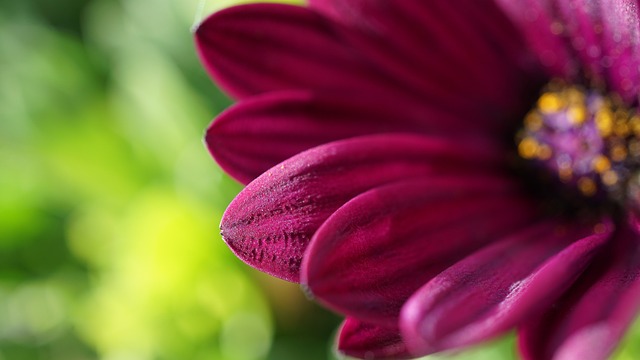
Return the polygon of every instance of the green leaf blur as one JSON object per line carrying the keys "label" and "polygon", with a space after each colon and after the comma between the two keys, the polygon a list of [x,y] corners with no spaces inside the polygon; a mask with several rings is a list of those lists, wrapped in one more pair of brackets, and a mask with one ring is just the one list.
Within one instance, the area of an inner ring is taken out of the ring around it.
{"label": "green leaf blur", "polygon": [[[65,0],[55,4],[42,0],[0,4],[0,243],[0,359],[219,359],[224,360],[297,359],[310,350],[323,360],[330,353],[331,335],[337,320],[306,300],[295,286],[267,279],[245,266],[233,256],[220,239],[217,227],[223,210],[241,187],[224,175],[208,155],[201,138],[210,119],[231,103],[209,80],[196,58],[190,29],[198,11],[209,12],[223,3],[199,9],[199,3],[170,0],[93,1]],[[305,321],[311,330],[295,334]],[[274,298],[287,295],[281,303]]]}

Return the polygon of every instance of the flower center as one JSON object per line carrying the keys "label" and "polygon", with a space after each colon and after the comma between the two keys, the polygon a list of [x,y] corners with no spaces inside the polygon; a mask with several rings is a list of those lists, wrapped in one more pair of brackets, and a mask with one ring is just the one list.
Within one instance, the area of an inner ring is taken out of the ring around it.
{"label": "flower center", "polygon": [[640,205],[640,116],[636,110],[626,107],[617,96],[605,96],[601,92],[589,90],[576,86],[553,81],[547,86],[537,101],[536,105],[525,117],[523,128],[516,137],[519,155],[545,169],[561,182],[575,189],[581,194],[587,197],[610,200],[623,206],[630,200],[632,205]]}

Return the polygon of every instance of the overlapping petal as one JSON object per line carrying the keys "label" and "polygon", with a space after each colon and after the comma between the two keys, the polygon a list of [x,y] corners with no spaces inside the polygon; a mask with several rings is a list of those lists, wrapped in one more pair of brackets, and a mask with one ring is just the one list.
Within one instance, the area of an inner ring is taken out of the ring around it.
{"label": "overlapping petal", "polygon": [[[619,95],[631,106],[637,104],[640,87],[640,17],[637,0],[430,0],[310,0],[310,8],[273,4],[253,4],[230,8],[210,16],[196,31],[197,48],[208,71],[240,103],[220,116],[208,129],[206,141],[210,151],[228,173],[248,186],[227,209],[221,224],[224,240],[243,261],[265,272],[290,281],[302,281],[323,304],[349,316],[341,330],[339,348],[346,354],[360,357],[397,358],[461,347],[488,339],[522,323],[520,346],[526,359],[605,359],[635,316],[640,296],[640,247],[636,244],[637,234],[625,227],[611,237],[613,226],[609,222],[593,225],[550,218],[541,221],[535,204],[503,170],[507,163],[501,141],[509,138],[532,101],[533,92],[554,76]],[[557,300],[561,300],[539,319],[534,317]]]}
{"label": "overlapping petal", "polygon": [[405,305],[402,311],[401,328],[409,349],[418,356],[448,349],[463,347],[495,337],[548,307],[573,283],[609,238],[614,228],[610,222],[598,224],[594,227],[592,223],[582,225],[561,223],[557,220],[548,219],[496,243],[466,258],[440,274],[414,294]]}
{"label": "overlapping petal", "polygon": [[368,322],[391,326],[396,324],[401,307],[411,294],[440,272],[480,247],[510,233],[531,222],[538,215],[533,204],[522,196],[521,190],[512,179],[498,176],[466,175],[444,176],[439,174],[395,183],[373,189],[355,198],[336,211],[319,229],[313,239],[303,261],[301,282],[306,285],[320,302],[335,310]]}
{"label": "overlapping petal", "polygon": [[557,29],[551,27],[555,24],[560,24],[556,16],[554,0],[520,0],[516,1],[508,0],[495,0],[511,18],[513,22],[519,26],[521,31],[526,37],[531,47],[536,50],[535,52],[541,64],[545,66],[551,76],[572,79],[578,78],[579,65],[569,48],[566,41],[557,35]]}
{"label": "overlapping petal", "polygon": [[478,139],[461,143],[449,140],[402,134],[391,135],[387,134],[353,138],[324,145],[299,154],[266,172],[247,186],[229,206],[222,219],[221,228],[224,239],[237,256],[249,264],[265,272],[287,280],[297,281],[301,259],[309,241],[317,229],[335,210],[354,197],[374,187],[387,183],[433,173],[466,173],[470,176],[484,172],[500,172],[504,155],[501,148]]}
{"label": "overlapping petal", "polygon": [[412,357],[409,353],[401,337],[400,332],[397,326],[387,327],[371,324],[361,322],[353,318],[347,318],[342,324],[340,329],[337,347],[339,352],[349,356],[365,359],[407,359]]}
{"label": "overlapping petal", "polygon": [[[370,90],[366,95],[341,92],[315,92],[300,90],[290,90],[269,93],[245,100],[221,114],[207,131],[206,142],[210,151],[224,170],[242,183],[247,183],[278,163],[304,150],[336,140],[367,134],[391,132],[422,133],[456,139],[462,143],[469,137],[477,138],[481,128],[469,124],[468,120],[453,115],[406,99],[391,106],[384,95]],[[400,112],[396,110],[396,106],[402,108]]]}
{"label": "overlapping petal", "polygon": [[519,1],[505,0],[497,0],[527,37],[543,64],[547,66],[553,76],[565,77],[569,80],[579,81],[579,77],[585,77],[594,83],[586,85],[602,86],[618,94],[629,103],[636,104],[640,87],[640,16],[637,0],[603,0],[599,1],[583,0],[523,0]]}
{"label": "overlapping petal", "polygon": [[636,318],[640,305],[640,250],[637,234],[629,229],[624,229],[617,233],[614,239],[605,251],[596,258],[593,263],[561,300],[547,311],[543,316],[534,319],[520,328],[519,336],[520,350],[526,360],[550,359],[567,360],[574,359],[597,360],[605,359],[610,355],[632,321]]}
{"label": "overlapping petal", "polygon": [[525,109],[544,76],[540,76],[520,34],[492,0],[432,1],[411,0],[395,2],[380,0],[311,0],[311,6],[347,25],[341,35],[352,46],[381,68],[415,89],[424,100],[436,106],[441,106],[463,117],[468,117],[479,113],[492,115],[494,122],[484,126],[506,126]]}
{"label": "overlapping petal", "polygon": [[[225,90],[235,97],[241,98],[269,91],[292,89],[302,89],[349,90],[355,92],[372,88],[376,88],[387,93],[389,97],[399,96],[395,81],[370,66],[352,49],[344,45],[336,33],[330,20],[305,7],[277,4],[248,4],[225,9],[214,14],[205,20],[196,30],[196,44],[201,58],[207,70]],[[411,96],[406,91],[402,96]]]}

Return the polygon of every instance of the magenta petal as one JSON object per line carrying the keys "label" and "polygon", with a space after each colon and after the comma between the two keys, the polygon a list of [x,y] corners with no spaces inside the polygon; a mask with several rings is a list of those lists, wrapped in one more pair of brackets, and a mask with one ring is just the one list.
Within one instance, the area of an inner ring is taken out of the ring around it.
{"label": "magenta petal", "polygon": [[[342,6],[346,5],[346,1],[341,2],[333,0],[308,0],[307,2],[309,6],[313,9],[317,10],[330,17],[336,19],[340,21],[349,21],[353,20],[352,16],[352,12],[343,12]],[[357,3],[361,3],[361,0],[353,0]]]}
{"label": "magenta petal", "polygon": [[520,194],[515,182],[496,176],[455,176],[431,176],[392,184],[374,189],[355,198],[336,211],[316,233],[303,261],[301,280],[321,303],[337,311],[368,322],[389,326],[396,323],[402,305],[411,294],[438,273],[478,248],[535,220],[534,205]]}
{"label": "magenta petal", "polygon": [[522,1],[498,0],[498,1],[524,33],[544,64],[547,65],[552,75],[575,80],[580,71],[584,71],[588,79],[597,85],[607,85],[609,91],[615,91],[626,101],[632,103],[637,101],[637,95],[640,88],[640,63],[639,59],[640,41],[640,19],[637,0],[604,0],[600,1],[582,0],[526,0]]}
{"label": "magenta petal", "polygon": [[250,4],[228,8],[212,15],[203,22],[196,31],[196,45],[201,58],[206,68],[222,87],[236,97],[244,97],[268,91],[297,88],[312,89],[348,89],[355,90],[379,87],[388,88],[388,84],[383,84],[379,74],[370,68],[336,37],[330,21],[307,8],[280,4]]}
{"label": "magenta petal", "polygon": [[434,106],[440,106],[461,116],[473,118],[473,114],[491,114],[491,117],[473,120],[486,122],[485,126],[504,127],[509,125],[509,121],[519,116],[528,106],[541,78],[537,73],[533,77],[524,42],[510,21],[491,0],[428,1],[412,0],[393,2],[382,0],[322,0],[312,1],[310,5],[346,23],[348,30],[341,34],[351,45],[377,65],[419,92],[424,99]]}
{"label": "magenta petal", "polygon": [[299,154],[266,172],[247,186],[228,207],[222,219],[221,227],[224,239],[239,258],[262,271],[290,281],[298,281],[300,261],[309,241],[320,225],[337,209],[353,197],[374,187],[387,183],[435,172],[464,172],[471,176],[482,171],[496,172],[504,157],[501,149],[485,144],[468,142],[461,143],[412,135],[395,134],[361,137],[327,144]]}
{"label": "magenta petal", "polygon": [[640,303],[640,250],[637,233],[625,228],[619,231],[605,251],[595,259],[592,264],[563,298],[542,316],[534,319],[519,330],[519,347],[525,359],[551,359],[568,360],[572,359],[603,360],[609,357],[631,323],[636,318]]}
{"label": "magenta petal", "polygon": [[562,32],[577,53],[588,75],[593,78],[602,80],[609,86],[609,90],[615,91],[629,102],[636,102],[640,86],[640,19],[636,0],[610,0],[594,1],[584,0],[560,1],[556,0],[562,19],[563,26]]}
{"label": "magenta petal", "polygon": [[339,139],[381,132],[398,132],[439,134],[450,137],[453,133],[460,142],[467,136],[477,137],[479,130],[456,116],[409,101],[390,103],[386,96],[371,91],[355,94],[341,92],[321,93],[300,90],[269,93],[242,101],[219,116],[206,132],[207,147],[224,170],[239,181],[246,184],[276,164],[304,150]]}
{"label": "magenta petal", "polygon": [[338,351],[345,355],[365,359],[406,359],[411,358],[401,337],[398,327],[384,327],[376,325],[364,323],[352,318],[347,318],[343,323],[340,329],[338,344]]}
{"label": "magenta petal", "polygon": [[494,0],[510,17],[526,37],[530,46],[534,49],[541,63],[547,68],[549,75],[574,80],[578,74],[579,67],[574,56],[567,44],[566,40],[558,35],[558,25],[562,26],[558,18],[557,10],[553,0],[521,0],[517,1],[509,0]]}
{"label": "magenta petal", "polygon": [[595,228],[591,225],[562,224],[557,221],[547,220],[506,238],[464,259],[437,276],[414,294],[403,307],[400,324],[404,338],[411,352],[420,355],[467,346],[492,338],[512,328],[524,320],[550,306],[575,280],[609,237],[613,229],[612,223],[598,224]]}

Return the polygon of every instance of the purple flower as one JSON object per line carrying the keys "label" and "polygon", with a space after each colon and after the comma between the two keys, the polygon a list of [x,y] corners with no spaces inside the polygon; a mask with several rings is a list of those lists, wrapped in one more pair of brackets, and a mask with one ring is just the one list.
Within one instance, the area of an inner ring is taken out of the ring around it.
{"label": "purple flower", "polygon": [[197,29],[196,42],[206,69],[238,103],[220,115],[207,131],[206,143],[223,170],[247,186],[228,207],[221,225],[224,240],[239,258],[260,270],[286,280],[302,283],[322,304],[346,316],[337,347],[346,354],[366,358],[403,358],[473,345],[517,328],[520,352],[525,359],[603,359],[609,356],[634,318],[640,304],[640,249],[636,214],[640,209],[640,118],[636,111],[640,81],[640,18],[635,0],[397,0],[312,0],[308,8],[265,3],[233,7],[212,15]]}

